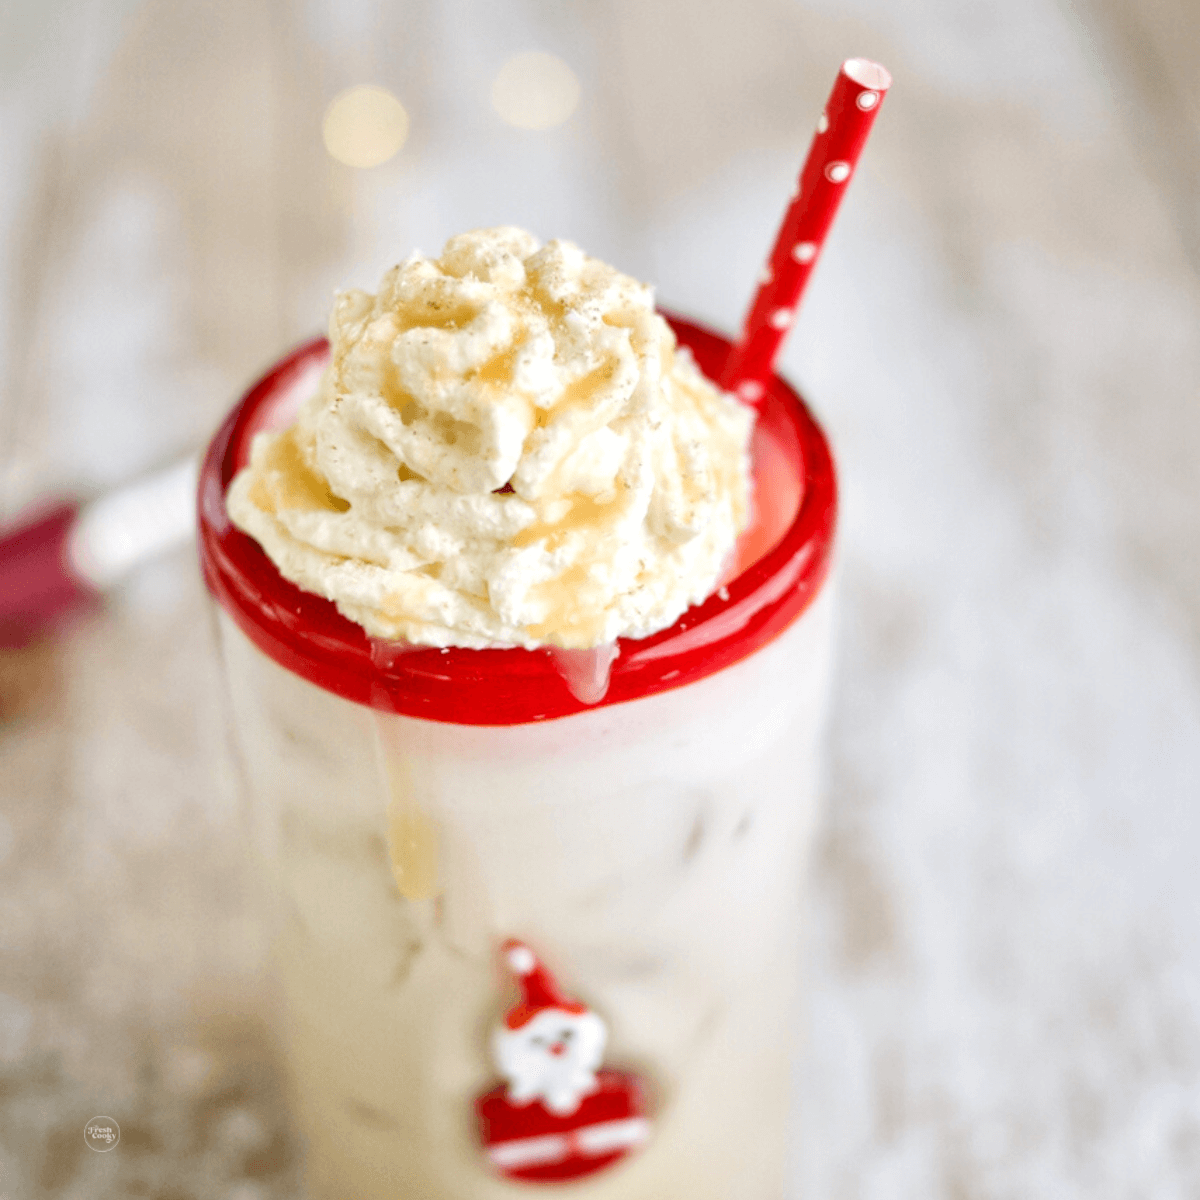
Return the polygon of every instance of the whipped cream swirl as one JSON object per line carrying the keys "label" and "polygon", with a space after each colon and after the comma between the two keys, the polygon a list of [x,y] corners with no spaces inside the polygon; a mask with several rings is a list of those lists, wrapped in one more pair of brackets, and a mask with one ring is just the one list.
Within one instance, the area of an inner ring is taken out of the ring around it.
{"label": "whipped cream swirl", "polygon": [[662,630],[715,589],[749,515],[751,412],[705,379],[654,308],[651,290],[561,240],[543,245],[519,229],[504,226],[451,238],[438,260],[415,254],[386,274],[376,295],[354,290],[339,294],[330,320],[331,363],[319,389],[302,408],[294,427],[255,438],[250,463],[233,481],[226,501],[232,521],[259,541],[285,578],[327,599],[374,636],[426,645],[589,648]]}

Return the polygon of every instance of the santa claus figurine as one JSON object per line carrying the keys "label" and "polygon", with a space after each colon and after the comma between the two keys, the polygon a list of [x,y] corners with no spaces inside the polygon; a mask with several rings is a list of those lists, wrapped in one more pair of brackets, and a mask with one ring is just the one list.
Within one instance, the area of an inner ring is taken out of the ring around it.
{"label": "santa claus figurine", "polygon": [[607,1033],[603,1020],[583,1005],[564,998],[550,974],[526,945],[512,939],[502,946],[506,961],[523,994],[491,1036],[494,1061],[506,1081],[479,1098],[476,1105],[487,1155],[495,1168],[508,1178],[532,1181],[558,1181],[581,1178],[618,1161],[647,1139],[649,1128],[642,1089],[636,1077],[601,1068]]}

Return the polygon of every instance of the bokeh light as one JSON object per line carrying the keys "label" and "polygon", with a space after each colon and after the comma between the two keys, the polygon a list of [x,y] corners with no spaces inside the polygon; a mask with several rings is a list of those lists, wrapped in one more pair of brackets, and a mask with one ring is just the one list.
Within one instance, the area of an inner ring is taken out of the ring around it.
{"label": "bokeh light", "polygon": [[579,102],[581,90],[577,76],[562,59],[544,52],[530,51],[511,56],[501,67],[492,84],[491,99],[494,108],[503,120],[516,127],[534,130],[550,129],[563,123],[573,114]]}
{"label": "bokeh light", "polygon": [[409,131],[409,116],[400,101],[386,89],[372,84],[353,87],[339,94],[327,108],[323,123],[323,139],[328,153],[339,162],[351,167],[368,168],[380,165],[395,155],[404,144]]}

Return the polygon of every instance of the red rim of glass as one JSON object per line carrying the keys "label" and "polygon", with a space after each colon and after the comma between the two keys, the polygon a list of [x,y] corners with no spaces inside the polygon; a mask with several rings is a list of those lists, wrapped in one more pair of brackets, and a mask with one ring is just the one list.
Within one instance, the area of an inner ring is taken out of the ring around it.
{"label": "red rim of glass", "polygon": [[[199,550],[205,581],[221,606],[261,651],[290,671],[339,696],[384,711],[454,724],[506,726],[557,718],[682,687],[744,659],[778,635],[808,607],[828,573],[836,520],[837,484],[828,442],[795,389],[773,375],[757,418],[802,467],[802,498],[794,519],[773,549],[705,602],[686,611],[672,627],[644,639],[621,639],[605,697],[596,705],[583,704],[571,694],[547,651],[519,649],[412,649],[378,663],[372,656],[372,639],[328,600],[303,591],[282,577],[256,541],[231,525],[225,510],[225,489],[248,457],[250,437],[262,427],[261,412],[275,396],[328,356],[327,340],[320,337],[297,348],[255,383],[224,423],[209,446],[201,471],[198,498]],[[705,375],[718,379],[731,343],[718,335],[674,315],[664,314]]]}

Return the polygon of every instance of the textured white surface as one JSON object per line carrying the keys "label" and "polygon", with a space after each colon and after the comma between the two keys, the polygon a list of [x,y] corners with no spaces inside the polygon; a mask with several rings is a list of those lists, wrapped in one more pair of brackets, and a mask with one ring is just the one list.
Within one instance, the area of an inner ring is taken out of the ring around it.
{"label": "textured white surface", "polygon": [[[105,4],[6,5],[25,57],[5,60],[0,208],[3,500],[8,508],[52,486],[112,483],[198,442],[253,371],[318,326],[334,285],[373,283],[380,263],[461,229],[506,220],[577,242],[658,288],[662,300],[729,328],[737,324],[838,60],[854,53],[884,61],[896,78],[785,357],[832,433],[843,470],[842,635],[826,830],[816,872],[801,1194],[808,1200],[1041,1197],[1186,1200],[1200,1187],[1200,885],[1195,867],[1200,769],[1200,415],[1200,303],[1187,221],[1195,112],[1134,34],[1171,4],[888,4],[617,0],[573,9],[423,2],[392,14],[367,0],[329,37],[332,6],[190,1],[142,6],[135,22]],[[262,1197],[289,1194],[280,1111],[262,1045],[242,1021],[255,941],[242,915],[216,671],[192,561],[182,554],[146,569],[63,647],[53,704],[0,732],[4,865],[0,886],[0,1195],[80,1197]],[[409,142],[394,162],[355,179],[321,158],[319,115],[332,93],[371,76],[392,85],[413,116]],[[490,81],[506,57],[534,46],[561,55],[582,80],[577,115],[544,135],[505,128],[489,109]],[[99,1112],[122,1122],[122,1146],[94,1156],[80,1131]]]}

